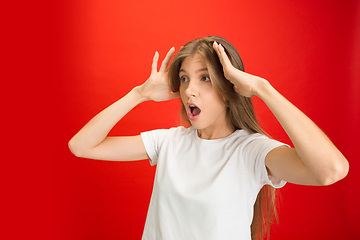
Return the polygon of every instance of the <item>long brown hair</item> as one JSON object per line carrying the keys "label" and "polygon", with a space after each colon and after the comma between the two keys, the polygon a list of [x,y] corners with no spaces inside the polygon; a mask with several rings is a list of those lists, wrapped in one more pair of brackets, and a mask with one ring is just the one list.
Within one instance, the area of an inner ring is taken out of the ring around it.
{"label": "long brown hair", "polygon": [[[237,50],[231,43],[221,37],[213,36],[208,37],[194,40],[182,47],[171,62],[168,71],[170,84],[172,91],[177,92],[180,86],[179,71],[182,63],[186,57],[198,55],[205,61],[209,72],[212,84],[218,96],[223,102],[227,108],[227,118],[231,127],[235,130],[239,129],[243,129],[251,133],[257,133],[266,134],[257,121],[254,111],[251,99],[240,95],[233,90],[233,84],[224,77],[223,69],[218,57],[212,45],[215,41],[221,44],[224,48],[226,53],[234,67],[244,72],[243,63]],[[254,215],[251,228],[252,239],[264,239],[265,233],[269,239],[270,222],[274,219],[277,219],[275,204],[275,190],[272,186],[265,185],[260,191],[254,206]],[[187,119],[184,106],[182,106],[182,115],[184,119]]]}

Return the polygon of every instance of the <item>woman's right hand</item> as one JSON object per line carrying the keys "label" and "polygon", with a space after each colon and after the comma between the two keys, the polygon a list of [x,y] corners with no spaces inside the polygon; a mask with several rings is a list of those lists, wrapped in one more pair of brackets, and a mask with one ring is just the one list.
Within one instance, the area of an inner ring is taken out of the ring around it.
{"label": "woman's right hand", "polygon": [[169,63],[171,58],[175,51],[173,46],[168,52],[160,67],[158,72],[157,68],[159,57],[159,53],[156,51],[153,59],[151,72],[150,76],[145,83],[139,86],[138,90],[139,94],[147,100],[160,101],[166,101],[175,98],[179,98],[179,92],[172,92],[168,80],[168,76],[167,67]]}

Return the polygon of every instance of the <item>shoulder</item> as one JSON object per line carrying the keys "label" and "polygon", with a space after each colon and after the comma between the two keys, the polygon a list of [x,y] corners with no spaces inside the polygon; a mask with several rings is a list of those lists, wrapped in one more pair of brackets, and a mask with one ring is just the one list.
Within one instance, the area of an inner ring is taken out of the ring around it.
{"label": "shoulder", "polygon": [[180,127],[175,127],[167,129],[157,129],[144,132],[141,133],[142,138],[149,138],[147,137],[154,138],[174,138],[183,137],[189,135],[191,135],[194,131],[194,127],[186,128],[182,126],[178,126]]}
{"label": "shoulder", "polygon": [[249,144],[253,144],[257,142],[258,141],[269,140],[270,138],[265,135],[258,133],[250,133],[245,130],[241,129],[240,130],[236,130],[234,133],[229,136],[229,140],[234,144],[237,145],[246,146]]}
{"label": "shoulder", "polygon": [[260,133],[250,133],[245,130],[239,130],[238,137],[241,138],[243,144],[256,144],[261,142],[266,143],[274,142],[278,142],[279,141],[275,140],[268,136]]}
{"label": "shoulder", "polygon": [[244,130],[238,130],[232,134],[230,142],[237,147],[239,151],[245,154],[255,155],[262,154],[260,153],[266,154],[270,151],[275,148],[286,144],[282,143],[267,136],[263,134],[257,133],[250,133]]}
{"label": "shoulder", "polygon": [[276,148],[281,146],[285,146],[290,147],[286,144],[259,133],[247,133],[243,138],[240,145],[243,152],[248,158],[252,159],[257,158],[263,160],[269,152]]}

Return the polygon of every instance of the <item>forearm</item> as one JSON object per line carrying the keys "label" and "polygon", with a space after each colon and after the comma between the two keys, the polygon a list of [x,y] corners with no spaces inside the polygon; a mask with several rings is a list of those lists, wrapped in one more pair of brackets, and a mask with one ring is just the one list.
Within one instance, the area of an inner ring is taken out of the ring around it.
{"label": "forearm", "polygon": [[292,149],[276,148],[266,156],[265,163],[271,174],[283,180],[290,180],[295,183],[301,184],[324,185],[330,184],[339,180],[346,176],[349,166],[347,161],[344,157],[321,130],[304,114],[281,95],[264,79],[244,72],[237,69],[232,65],[223,47],[214,42],[213,47],[216,51],[223,67],[224,75],[230,82],[234,84],[234,90],[245,97],[251,97],[255,95],[261,98],[273,113],[288,135],[293,143],[296,151]]}
{"label": "forearm", "polygon": [[147,100],[138,93],[138,86],[137,88],[132,89],[129,93],[122,98],[111,105],[98,114],[85,125],[69,142],[69,147],[72,152],[76,155],[81,155],[81,153],[96,146],[102,142],[107,136],[110,131],[114,126],[118,122],[130,111],[137,105]]}
{"label": "forearm", "polygon": [[299,157],[309,172],[322,183],[326,184],[334,179],[342,178],[347,169],[348,163],[341,153],[333,144],[325,134],[303,113],[280,94],[265,80],[264,80],[258,89],[256,95],[260,97],[270,109],[290,138],[294,146]]}

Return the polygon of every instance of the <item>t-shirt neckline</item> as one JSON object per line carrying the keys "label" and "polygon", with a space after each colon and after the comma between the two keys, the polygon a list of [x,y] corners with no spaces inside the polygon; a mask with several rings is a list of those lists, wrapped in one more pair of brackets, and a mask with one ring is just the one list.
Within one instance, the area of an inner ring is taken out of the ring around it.
{"label": "t-shirt neckline", "polygon": [[246,131],[243,129],[238,129],[234,131],[234,132],[227,136],[222,138],[214,139],[203,139],[198,136],[198,129],[193,128],[195,129],[194,133],[194,138],[198,141],[204,143],[214,144],[217,143],[222,142],[222,141],[230,139],[231,137],[239,133],[242,135],[246,134]]}

